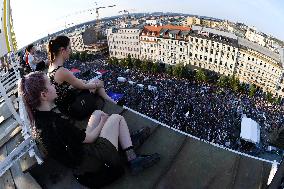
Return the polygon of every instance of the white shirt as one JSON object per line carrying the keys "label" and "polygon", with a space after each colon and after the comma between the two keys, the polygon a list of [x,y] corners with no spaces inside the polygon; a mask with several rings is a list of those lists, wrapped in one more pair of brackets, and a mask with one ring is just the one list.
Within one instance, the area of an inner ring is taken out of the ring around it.
{"label": "white shirt", "polygon": [[[28,54],[28,62],[32,70],[35,71],[36,67],[36,64],[34,62],[35,58],[32,56],[34,55]],[[26,60],[26,55],[24,55],[24,60]]]}

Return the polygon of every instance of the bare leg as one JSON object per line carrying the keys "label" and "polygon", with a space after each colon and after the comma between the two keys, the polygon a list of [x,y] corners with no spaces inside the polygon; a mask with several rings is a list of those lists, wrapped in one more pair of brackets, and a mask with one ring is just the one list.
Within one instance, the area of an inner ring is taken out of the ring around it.
{"label": "bare leg", "polygon": [[117,104],[117,102],[116,102],[111,98],[106,94],[108,93],[106,93],[104,88],[100,88],[98,89],[97,89],[96,93],[98,94],[104,99],[114,103],[115,104]]}
{"label": "bare leg", "polygon": [[111,142],[116,148],[117,150],[118,148],[118,143],[119,129],[119,125],[121,120],[121,116],[117,114],[113,114],[108,118],[103,127],[99,136],[105,138]]}
{"label": "bare leg", "polygon": [[120,115],[116,114],[114,114],[110,116],[104,125],[102,130],[99,136],[108,139],[118,150],[118,141],[120,142],[122,149],[126,149],[132,146],[132,142],[130,137],[129,130],[126,123],[125,119]]}
{"label": "bare leg", "polygon": [[126,149],[132,146],[133,146],[132,143],[128,127],[126,122],[124,118],[124,117],[120,116],[122,117],[120,122],[119,133],[119,141],[122,148],[122,149]]}
{"label": "bare leg", "polygon": [[95,110],[91,116],[90,116],[86,130],[86,132],[90,132],[99,125],[100,119],[101,119],[101,115],[105,113],[104,112],[100,110],[96,110],[96,112]]}

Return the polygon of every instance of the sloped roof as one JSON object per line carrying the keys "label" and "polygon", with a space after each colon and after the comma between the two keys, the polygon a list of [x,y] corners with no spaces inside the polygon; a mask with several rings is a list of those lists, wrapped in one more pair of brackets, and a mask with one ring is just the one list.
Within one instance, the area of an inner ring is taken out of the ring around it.
{"label": "sloped roof", "polygon": [[179,30],[170,30],[169,33],[173,34],[177,34],[181,31]]}
{"label": "sloped roof", "polygon": [[244,38],[238,37],[238,41],[239,45],[240,45],[247,48],[254,50],[267,56],[279,62],[280,62],[280,55],[276,53],[275,53],[268,49],[259,45]]}
{"label": "sloped roof", "polygon": [[[179,188],[193,189],[212,188],[245,188],[254,189],[265,188],[271,167],[271,163],[267,161],[256,158],[219,147],[200,140],[195,137],[191,136],[170,128],[165,125],[160,123],[137,112],[128,110],[122,114],[125,118],[128,124],[130,131],[135,131],[145,126],[149,126],[152,132],[151,135],[138,151],[138,153],[143,154],[153,153],[158,152],[161,156],[161,161],[152,167],[133,177],[127,170],[125,175],[105,188],[110,189],[141,188],[145,189],[152,188],[166,189]],[[39,182],[47,188],[54,189],[58,189],[63,187],[71,189],[85,188],[76,183],[69,170],[59,167],[54,162],[49,164],[52,168],[43,167],[34,172]],[[122,112],[122,108],[113,104],[107,103],[103,110],[109,114]],[[54,175],[54,170],[57,170],[61,180],[54,183],[50,175]],[[81,125],[87,125],[87,121],[78,123]]]}
{"label": "sloped roof", "polygon": [[170,25],[166,25],[162,26],[145,26],[144,29],[152,32],[159,32],[163,29],[176,30],[186,31],[191,30],[191,28],[182,26]]}

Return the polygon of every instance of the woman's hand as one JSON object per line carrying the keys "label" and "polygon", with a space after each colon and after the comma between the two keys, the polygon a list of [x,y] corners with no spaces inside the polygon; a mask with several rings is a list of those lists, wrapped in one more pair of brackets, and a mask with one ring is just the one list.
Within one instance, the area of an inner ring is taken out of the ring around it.
{"label": "woman's hand", "polygon": [[88,90],[92,93],[96,93],[96,88],[94,89],[90,89]]}
{"label": "woman's hand", "polygon": [[97,88],[103,88],[104,86],[104,82],[98,79],[95,80],[91,82],[95,84]]}
{"label": "woman's hand", "polygon": [[99,123],[104,125],[107,120],[109,117],[109,115],[105,113],[102,113],[100,121],[101,122]]}

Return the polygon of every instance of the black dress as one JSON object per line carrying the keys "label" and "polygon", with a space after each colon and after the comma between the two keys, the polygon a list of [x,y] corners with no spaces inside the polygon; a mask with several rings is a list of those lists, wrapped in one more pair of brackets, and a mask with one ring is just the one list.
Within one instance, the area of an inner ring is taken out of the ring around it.
{"label": "black dress", "polygon": [[104,106],[104,100],[101,98],[96,94],[92,93],[88,90],[80,90],[72,88],[70,84],[65,81],[63,83],[59,84],[55,81],[54,77],[57,70],[63,66],[60,66],[48,73],[48,75],[50,79],[52,84],[54,84],[57,92],[58,97],[56,98],[55,103],[60,111],[66,115],[73,118],[77,120],[82,120],[89,117],[95,110],[100,109]]}
{"label": "black dress", "polygon": [[34,131],[37,141],[41,143],[47,152],[47,156],[56,160],[65,166],[73,169],[75,178],[82,184],[92,188],[100,187],[108,184],[119,177],[124,173],[123,165],[118,152],[113,144],[105,138],[99,137],[95,142],[90,144],[82,143],[85,138],[85,131],[81,130],[74,126],[66,119],[61,116],[63,115],[50,111],[36,111],[34,114],[36,127]]}
{"label": "black dress", "polygon": [[75,91],[70,84],[65,81],[63,83],[59,84],[56,82],[55,83],[55,79],[54,79],[56,71],[62,67],[63,66],[58,66],[57,68],[50,72],[48,72],[48,76],[50,79],[51,83],[55,85],[55,88],[58,96],[55,101],[55,103],[61,112],[67,115],[70,115],[70,107],[72,103],[76,98],[76,93]]}

